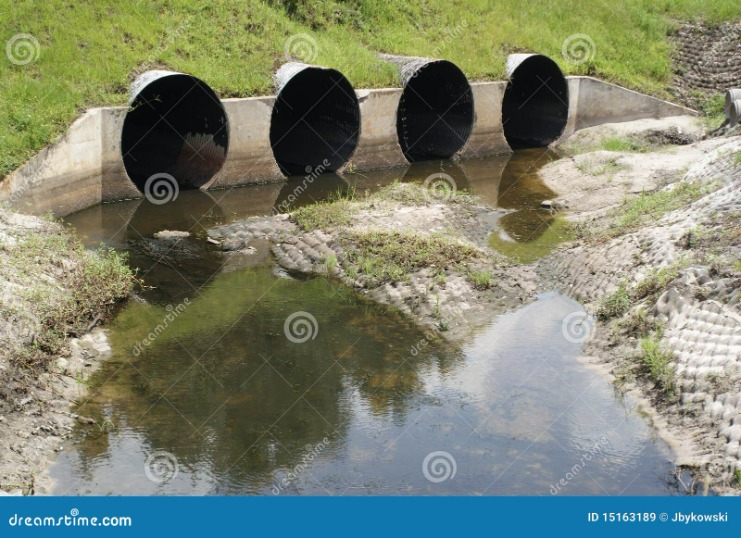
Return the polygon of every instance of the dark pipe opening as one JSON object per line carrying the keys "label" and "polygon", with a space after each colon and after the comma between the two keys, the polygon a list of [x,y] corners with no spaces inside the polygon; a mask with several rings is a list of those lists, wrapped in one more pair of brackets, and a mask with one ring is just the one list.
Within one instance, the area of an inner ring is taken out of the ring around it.
{"label": "dark pipe opening", "polygon": [[140,88],[133,99],[123,125],[121,150],[126,173],[143,193],[148,179],[156,174],[168,174],[176,180],[180,189],[192,189],[202,187],[219,171],[225,161],[228,147],[228,124],[224,107],[215,93],[205,83],[189,74],[152,72],[144,75],[135,84],[134,89]]}
{"label": "dark pipe opening", "polygon": [[557,64],[545,56],[531,55],[522,60],[510,74],[510,80],[505,90],[502,107],[502,117],[504,134],[510,146],[514,148],[547,146],[559,137],[564,130],[568,117],[568,93],[567,82]]}
{"label": "dark pipe opening", "polygon": [[405,156],[410,162],[433,159],[446,159],[452,156],[463,147],[471,133],[474,119],[474,111],[472,90],[463,72],[454,64],[440,59],[424,65],[410,77],[403,90],[397,114],[397,132],[401,148]]}
{"label": "dark pipe opening", "polygon": [[322,172],[334,172],[343,166],[352,155],[357,145],[360,128],[360,108],[354,89],[347,79],[337,70],[307,66],[297,71],[291,71],[287,79],[281,84],[272,113],[270,131],[270,140],[275,159],[283,174],[287,176],[303,175],[322,166]]}

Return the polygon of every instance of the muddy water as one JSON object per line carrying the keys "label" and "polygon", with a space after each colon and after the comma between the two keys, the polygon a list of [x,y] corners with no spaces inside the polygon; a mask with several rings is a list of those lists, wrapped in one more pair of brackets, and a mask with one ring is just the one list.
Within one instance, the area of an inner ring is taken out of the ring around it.
{"label": "muddy water", "polygon": [[[608,381],[579,362],[580,343],[564,336],[562,321],[581,306],[556,292],[541,295],[535,303],[495,319],[469,342],[455,346],[425,334],[407,320],[324,278],[292,280],[272,266],[266,244],[246,264],[227,261],[204,238],[208,227],[245,215],[268,214],[297,189],[300,179],[287,184],[210,193],[182,192],[175,203],[155,207],[138,201],[101,206],[70,217],[67,221],[93,245],[103,241],[127,253],[149,288],[109,324],[113,356],[91,380],[91,397],[75,411],[98,422],[80,428],[51,471],[55,494],[431,494],[671,494],[672,455],[628,401],[617,399]],[[397,179],[422,179],[439,167],[491,203],[524,211],[555,195],[536,180],[507,181],[506,167],[525,167],[541,154],[515,154],[515,160],[484,160],[469,164],[431,163],[401,171],[347,180],[334,176],[332,188],[307,187],[292,204],[308,203],[350,186],[366,189]],[[153,239],[153,233],[163,229],[189,230],[193,237],[173,244]],[[517,242],[521,230],[535,222],[524,218],[507,236]],[[289,323],[297,311],[305,326]]]}

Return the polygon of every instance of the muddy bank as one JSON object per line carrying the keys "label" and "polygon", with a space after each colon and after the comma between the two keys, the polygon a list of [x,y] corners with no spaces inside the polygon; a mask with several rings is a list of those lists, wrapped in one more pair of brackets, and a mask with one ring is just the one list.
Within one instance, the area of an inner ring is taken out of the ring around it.
{"label": "muddy bank", "polygon": [[[677,452],[677,463],[694,469],[697,482],[685,486],[696,493],[711,484],[718,492],[738,494],[741,477],[741,246],[741,137],[707,139],[684,147],[638,152],[601,152],[580,154],[544,167],[542,177],[553,188],[569,195],[572,221],[576,223],[582,238],[537,265],[544,281],[581,301],[593,315],[586,351],[592,361],[602,364],[620,388],[635,392]],[[579,165],[590,160],[615,163],[619,168],[589,169]]]}
{"label": "muddy bank", "polygon": [[129,294],[133,282],[131,273],[120,256],[110,251],[89,252],[59,225],[42,219],[1,211],[0,218],[0,491],[13,494],[32,494],[40,490],[34,476],[50,462],[77,421],[85,420],[70,413],[71,405],[86,393],[85,381],[110,351],[103,330],[93,328],[104,321],[117,302]]}

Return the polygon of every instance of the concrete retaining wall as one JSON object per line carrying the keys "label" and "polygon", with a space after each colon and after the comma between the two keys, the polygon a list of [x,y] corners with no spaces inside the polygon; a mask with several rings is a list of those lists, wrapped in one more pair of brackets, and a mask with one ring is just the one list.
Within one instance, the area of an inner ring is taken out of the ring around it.
{"label": "concrete retaining wall", "polygon": [[606,82],[590,77],[567,77],[570,81],[570,92],[572,87],[572,81],[578,80],[578,94],[576,98],[570,95],[570,102],[576,102],[574,125],[575,130],[581,129],[605,123],[623,122],[649,118],[656,118],[697,114],[693,110]]}
{"label": "concrete retaining wall", "polygon": [[[109,107],[90,110],[73,123],[65,135],[30,159],[27,163],[9,175],[0,185],[0,202],[6,201],[16,210],[35,214],[52,213],[59,217],[103,202],[143,196],[126,175],[120,151],[122,126],[127,109],[123,107]],[[283,181],[283,177],[274,159],[269,139],[270,119],[274,96],[223,100],[229,120],[230,140],[226,163],[206,187],[211,189],[259,183]],[[563,138],[580,129],[603,123],[693,114],[692,110],[589,77],[567,77],[569,93],[569,115]],[[361,130],[358,145],[347,166],[359,171],[404,166],[408,165],[397,140],[396,113],[402,89],[388,89],[358,90],[361,112]],[[502,99],[507,82],[472,83],[475,111],[473,130],[467,142],[454,158],[467,159],[511,152],[502,130]]]}

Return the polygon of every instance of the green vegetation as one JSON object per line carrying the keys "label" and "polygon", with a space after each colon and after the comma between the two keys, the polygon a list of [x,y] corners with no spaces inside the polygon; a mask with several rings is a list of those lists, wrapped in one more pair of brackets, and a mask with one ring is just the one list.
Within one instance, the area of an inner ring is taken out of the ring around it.
{"label": "green vegetation", "polygon": [[482,256],[477,249],[443,236],[435,235],[428,236],[386,231],[369,231],[365,232],[351,232],[344,236],[346,259],[342,261],[345,266],[350,265],[357,268],[358,273],[372,278],[378,284],[406,279],[409,273],[423,268],[444,269],[463,265]]}
{"label": "green vegetation", "polygon": [[598,319],[605,320],[621,316],[626,313],[632,304],[631,296],[625,283],[621,283],[615,291],[603,297],[600,301],[597,311],[597,315]]}
{"label": "green vegetation", "polygon": [[654,318],[649,318],[644,308],[640,308],[617,322],[617,329],[623,332],[626,336],[641,337],[648,335],[650,332],[659,330],[661,327],[660,323]]}
{"label": "green vegetation", "polygon": [[652,268],[642,281],[638,283],[633,293],[634,300],[640,300],[650,296],[656,296],[665,290],[667,285],[677,277],[680,269],[688,265],[684,260],[667,267],[659,269]]}
{"label": "green vegetation", "polygon": [[[515,51],[538,51],[553,57],[568,74],[591,74],[663,97],[672,74],[668,34],[678,21],[704,19],[712,23],[741,17],[741,4],[733,0],[630,0],[617,4],[609,0],[577,0],[573,2],[525,3],[513,0],[431,0],[424,2],[361,0],[246,0],[236,3],[223,0],[200,3],[181,0],[66,2],[60,1],[0,0],[0,34],[3,44],[18,34],[31,34],[38,43],[38,58],[32,49],[30,62],[18,66],[2,56],[0,67],[0,178],[9,173],[65,129],[84,108],[101,105],[126,105],[128,87],[135,74],[149,68],[163,68],[192,73],[209,83],[222,98],[271,93],[273,70],[285,60],[288,37],[306,33],[311,38],[294,41],[297,58],[340,69],[356,87],[378,87],[396,84],[394,69],[377,59],[376,52],[444,57],[458,64],[472,80],[502,79],[506,55]],[[568,63],[561,54],[565,39],[578,32],[590,36],[596,47],[592,58],[580,64]]]}
{"label": "green vegetation", "polygon": [[653,380],[666,392],[670,394],[674,392],[674,371],[671,365],[672,354],[661,347],[661,332],[659,331],[641,340],[641,364],[646,374]]}
{"label": "green vegetation", "polygon": [[350,200],[341,199],[337,200],[322,202],[302,207],[291,213],[291,217],[298,226],[307,231],[318,229],[325,229],[340,226],[347,226],[351,224],[357,208]]}
{"label": "green vegetation", "polygon": [[600,144],[601,149],[608,151],[621,152],[647,152],[650,148],[649,144],[629,137],[611,137],[602,140]]}
{"label": "green vegetation", "polygon": [[718,186],[714,183],[686,182],[681,182],[670,189],[664,189],[653,192],[644,192],[638,197],[626,200],[623,205],[612,213],[616,220],[607,231],[609,235],[616,236],[638,228],[644,224],[655,222],[671,211],[682,208],[712,191]]}
{"label": "green vegetation", "polygon": [[703,113],[702,119],[706,128],[711,129],[716,129],[725,121],[724,100],[724,94],[718,94],[708,97],[701,94],[699,95],[697,108]]}
{"label": "green vegetation", "polygon": [[[615,173],[625,168],[623,164],[618,164],[614,158],[608,159],[607,161],[601,162],[597,159],[593,158],[587,158],[589,159],[582,160],[577,164],[577,168],[583,173],[593,176],[599,176],[606,175],[611,178]],[[586,149],[583,151],[592,151]]]}
{"label": "green vegetation", "polygon": [[129,295],[134,283],[134,277],[126,262],[126,256],[109,249],[94,251],[86,250],[79,240],[66,232],[52,233],[33,232],[28,235],[13,249],[12,254],[6,261],[6,265],[15,282],[23,288],[23,292],[16,302],[3,305],[4,310],[13,310],[17,314],[38,321],[39,332],[21,353],[31,363],[41,363],[47,355],[59,353],[68,336],[83,335],[96,322],[107,316],[116,303]]}
{"label": "green vegetation", "polygon": [[468,278],[473,284],[475,288],[483,290],[491,288],[494,284],[492,272],[488,271],[484,271],[470,270],[468,273]]}

